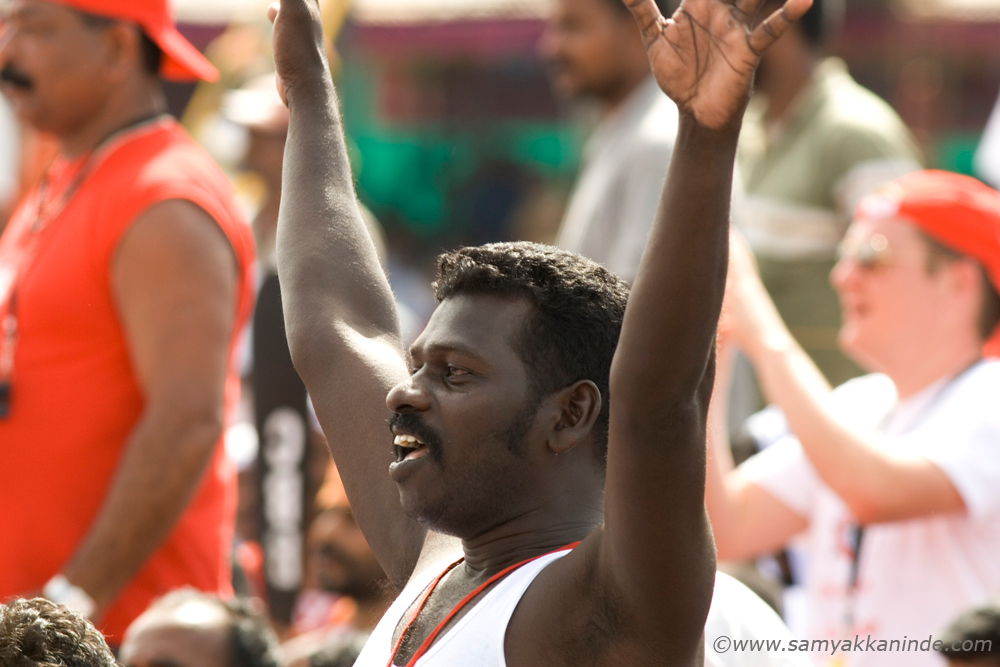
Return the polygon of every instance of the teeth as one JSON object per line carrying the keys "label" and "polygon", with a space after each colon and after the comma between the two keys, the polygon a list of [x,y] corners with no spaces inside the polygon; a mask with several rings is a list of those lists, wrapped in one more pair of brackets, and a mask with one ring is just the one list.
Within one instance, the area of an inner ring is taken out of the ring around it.
{"label": "teeth", "polygon": [[416,448],[422,445],[414,436],[404,435],[396,435],[394,441],[394,445],[407,448]]}

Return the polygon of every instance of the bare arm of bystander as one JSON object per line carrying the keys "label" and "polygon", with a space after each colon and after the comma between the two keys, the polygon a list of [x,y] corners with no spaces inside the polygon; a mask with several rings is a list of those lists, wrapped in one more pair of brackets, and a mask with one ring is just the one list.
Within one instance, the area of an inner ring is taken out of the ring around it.
{"label": "bare arm of bystander", "polygon": [[111,282],[138,379],[147,404],[129,439],[99,513],[63,572],[69,581],[85,590],[95,600],[98,618],[168,534],[192,498],[223,429],[223,393],[238,294],[238,272],[235,255],[223,232],[207,213],[190,202],[173,200],[156,204],[141,214],[123,239],[114,258]]}

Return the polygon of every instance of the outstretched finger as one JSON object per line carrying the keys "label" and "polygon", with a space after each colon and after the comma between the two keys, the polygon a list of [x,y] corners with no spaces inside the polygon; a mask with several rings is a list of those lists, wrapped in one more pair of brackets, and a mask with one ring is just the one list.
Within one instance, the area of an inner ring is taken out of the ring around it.
{"label": "outstretched finger", "polygon": [[768,48],[790,27],[804,15],[812,5],[812,0],[786,0],[783,6],[774,12],[752,31],[748,38],[748,42],[752,51],[759,56]]}
{"label": "outstretched finger", "polygon": [[655,41],[662,33],[665,20],[654,0],[622,0],[627,6],[640,29],[644,42],[647,46]]}

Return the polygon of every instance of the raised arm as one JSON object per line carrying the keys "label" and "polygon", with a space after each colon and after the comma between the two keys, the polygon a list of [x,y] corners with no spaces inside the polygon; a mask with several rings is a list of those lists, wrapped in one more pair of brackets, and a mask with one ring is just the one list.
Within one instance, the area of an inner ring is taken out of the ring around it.
{"label": "raised arm", "polygon": [[706,419],[714,372],[713,345],[726,279],[730,193],[739,128],[760,54],[809,7],[809,0],[788,0],[784,7],[751,30],[761,0],[685,0],[670,21],[660,15],[653,0],[631,0],[630,7],[643,34],[656,80],[680,108],[680,128],[661,204],[630,298],[611,375],[611,408],[605,518],[601,570],[621,593],[638,631],[661,642],[667,664],[691,664],[699,658],[703,623],[709,607],[715,571],[714,551],[704,505]]}
{"label": "raised arm", "polygon": [[325,52],[317,0],[284,0],[268,9],[274,24],[274,54],[281,89],[290,111],[277,239],[278,269],[288,341],[296,369],[307,386],[361,528],[389,578],[400,584],[411,574],[424,542],[425,530],[402,513],[396,489],[388,474],[392,439],[386,423],[390,413],[384,401],[390,388],[408,377],[394,300],[358,207],[334,89]]}
{"label": "raised arm", "polygon": [[755,368],[767,398],[782,408],[792,430],[819,476],[845,503],[858,520],[866,524],[910,519],[937,513],[965,511],[964,501],[946,474],[936,465],[924,457],[887,453],[874,445],[871,434],[860,433],[840,421],[831,409],[831,389],[825,378],[788,330],[761,282],[748,249],[736,242],[731,263],[729,301],[735,333]]}

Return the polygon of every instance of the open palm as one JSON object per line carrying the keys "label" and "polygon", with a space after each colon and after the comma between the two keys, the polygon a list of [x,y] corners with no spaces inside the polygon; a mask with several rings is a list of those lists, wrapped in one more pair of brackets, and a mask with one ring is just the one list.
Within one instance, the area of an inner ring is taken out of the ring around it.
{"label": "open palm", "polygon": [[765,0],[684,0],[671,19],[664,19],[653,0],[625,0],[642,32],[653,72],[661,88],[685,112],[690,113],[701,126],[719,129],[738,121],[748,97],[754,73],[761,54],[811,7],[812,0],[786,0],[783,6],[753,28],[754,19]]}

